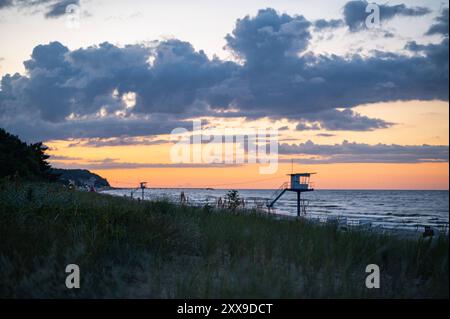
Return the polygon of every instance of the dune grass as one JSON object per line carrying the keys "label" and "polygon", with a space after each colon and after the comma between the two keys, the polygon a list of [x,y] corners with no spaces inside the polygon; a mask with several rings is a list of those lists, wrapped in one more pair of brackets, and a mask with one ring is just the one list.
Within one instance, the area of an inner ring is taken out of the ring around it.
{"label": "dune grass", "polygon": [[[411,240],[368,232],[354,231],[340,232],[335,225],[318,225],[302,220],[278,220],[250,211],[237,213],[174,205],[168,202],[140,202],[100,194],[70,191],[53,184],[14,184],[2,182],[0,188],[0,298],[237,298],[448,298],[448,238]],[[381,289],[367,289],[365,285],[365,269],[367,264],[379,264],[381,271]],[[69,290],[65,286],[66,264],[79,264],[81,271],[81,288]]]}

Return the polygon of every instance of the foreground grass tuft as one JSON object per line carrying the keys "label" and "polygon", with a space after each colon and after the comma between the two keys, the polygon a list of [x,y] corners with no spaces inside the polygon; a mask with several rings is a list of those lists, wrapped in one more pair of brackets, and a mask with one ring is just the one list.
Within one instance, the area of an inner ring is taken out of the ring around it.
{"label": "foreground grass tuft", "polygon": [[[397,298],[449,298],[448,275],[448,238],[409,240],[368,232],[341,232],[334,225],[322,226],[299,220],[277,220],[254,212],[234,213],[174,205],[164,201],[139,203],[128,199],[66,190],[58,185],[44,184],[13,184],[0,182],[0,298],[114,298],[119,297],[142,298]],[[365,269],[368,264],[378,264],[381,270],[381,289],[367,289],[365,285]],[[70,290],[65,287],[66,264],[79,264],[81,271],[81,288]]]}

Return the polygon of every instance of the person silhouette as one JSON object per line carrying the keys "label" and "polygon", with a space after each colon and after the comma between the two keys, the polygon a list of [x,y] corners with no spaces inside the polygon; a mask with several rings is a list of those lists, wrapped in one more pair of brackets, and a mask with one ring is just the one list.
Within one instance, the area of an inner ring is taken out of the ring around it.
{"label": "person silhouette", "polygon": [[180,200],[181,204],[185,204],[187,200],[185,194],[183,190],[180,195]]}

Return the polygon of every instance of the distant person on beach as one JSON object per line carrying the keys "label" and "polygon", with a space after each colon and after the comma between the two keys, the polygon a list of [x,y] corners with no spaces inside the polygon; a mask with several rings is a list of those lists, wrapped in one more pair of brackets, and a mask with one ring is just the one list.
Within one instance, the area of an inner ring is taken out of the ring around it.
{"label": "distant person on beach", "polygon": [[187,201],[187,199],[183,190],[180,195],[180,200],[181,204],[185,204]]}

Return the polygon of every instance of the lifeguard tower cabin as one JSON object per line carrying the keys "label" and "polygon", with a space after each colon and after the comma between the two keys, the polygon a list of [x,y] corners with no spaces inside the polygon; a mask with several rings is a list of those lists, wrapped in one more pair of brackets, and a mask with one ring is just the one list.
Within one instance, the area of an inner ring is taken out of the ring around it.
{"label": "lifeguard tower cabin", "polygon": [[294,174],[289,174],[290,176],[290,189],[292,190],[307,191],[312,191],[315,189],[311,188],[310,181],[310,176],[315,173],[296,173]]}
{"label": "lifeguard tower cabin", "polygon": [[315,191],[310,182],[310,176],[316,173],[294,173],[292,174],[288,174],[290,177],[290,182],[283,183],[280,187],[273,195],[270,202],[267,206],[269,209],[273,207],[277,200],[287,191],[292,191],[297,193],[297,216],[301,216],[301,212],[306,213],[306,208],[305,201],[301,199],[301,193],[304,192]]}

